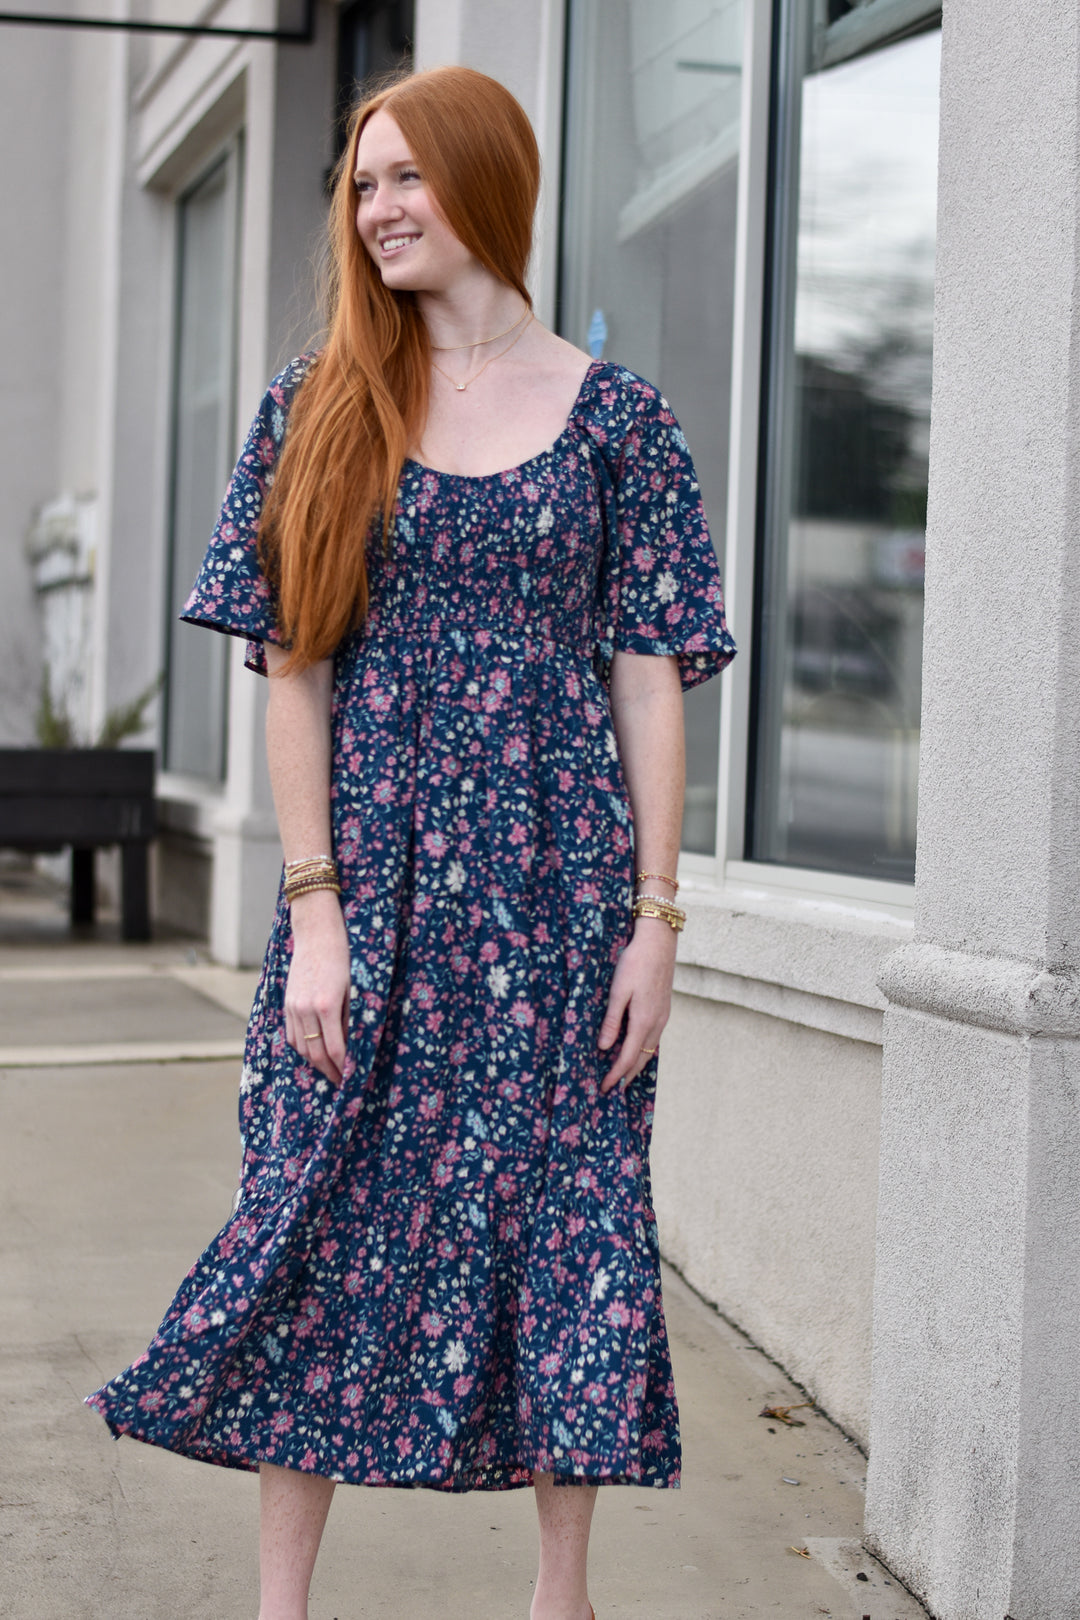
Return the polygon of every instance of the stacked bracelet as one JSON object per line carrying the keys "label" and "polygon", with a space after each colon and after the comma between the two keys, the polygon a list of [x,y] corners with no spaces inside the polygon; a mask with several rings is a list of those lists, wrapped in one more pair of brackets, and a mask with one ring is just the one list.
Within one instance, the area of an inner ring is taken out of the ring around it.
{"label": "stacked bracelet", "polygon": [[685,927],[686,913],[672,902],[657,896],[647,894],[636,897],[632,907],[632,914],[635,919],[641,917],[655,918],[667,922],[671,928],[677,932]]}
{"label": "stacked bracelet", "polygon": [[341,890],[336,864],[332,857],[325,854],[285,864],[284,873],[284,897],[288,905],[302,895],[324,889],[340,894]]}

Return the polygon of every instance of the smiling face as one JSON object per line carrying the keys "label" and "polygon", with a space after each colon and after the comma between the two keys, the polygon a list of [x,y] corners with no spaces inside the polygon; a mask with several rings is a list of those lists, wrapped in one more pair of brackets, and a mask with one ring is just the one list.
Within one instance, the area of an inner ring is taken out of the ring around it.
{"label": "smiling face", "polygon": [[354,181],[357,195],[356,226],[362,244],[380,269],[385,286],[400,291],[445,291],[465,273],[477,269],[477,263],[437,210],[435,200],[396,122],[386,110],[378,110],[366,123],[357,142]]}

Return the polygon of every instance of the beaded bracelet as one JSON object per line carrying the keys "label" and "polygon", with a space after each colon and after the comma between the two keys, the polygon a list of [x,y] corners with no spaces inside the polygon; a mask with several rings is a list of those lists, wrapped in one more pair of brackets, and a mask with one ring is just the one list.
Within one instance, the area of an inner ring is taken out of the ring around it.
{"label": "beaded bracelet", "polygon": [[633,918],[646,917],[665,921],[676,932],[682,931],[686,921],[686,913],[671,902],[660,900],[652,896],[644,896],[635,900],[632,907]]}
{"label": "beaded bracelet", "polygon": [[321,855],[285,864],[284,897],[288,905],[302,895],[324,889],[340,894],[341,890],[336,864],[330,856]]}
{"label": "beaded bracelet", "polygon": [[285,902],[290,905],[297,899],[304,895],[322,890],[326,890],[340,895],[341,891],[340,886],[337,882],[328,880],[315,880],[295,887],[291,886],[285,890]]}

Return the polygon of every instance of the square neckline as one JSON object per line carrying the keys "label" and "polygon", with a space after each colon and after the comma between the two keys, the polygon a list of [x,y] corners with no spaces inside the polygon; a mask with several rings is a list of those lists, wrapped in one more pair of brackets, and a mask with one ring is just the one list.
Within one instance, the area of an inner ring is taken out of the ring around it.
{"label": "square neckline", "polygon": [[487,474],[465,474],[451,472],[436,468],[408,456],[404,457],[403,466],[415,468],[422,474],[472,483],[482,483],[496,479],[503,479],[513,474],[521,472],[555,453],[571,430],[594,372],[606,363],[601,359],[592,359],[584,374],[562,430],[550,445],[519,463]]}

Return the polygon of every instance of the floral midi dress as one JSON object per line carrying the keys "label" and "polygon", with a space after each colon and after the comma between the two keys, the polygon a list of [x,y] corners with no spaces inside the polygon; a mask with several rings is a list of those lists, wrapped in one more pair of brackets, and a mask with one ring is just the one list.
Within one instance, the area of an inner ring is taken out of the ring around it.
{"label": "floral midi dress", "polygon": [[[613,1054],[596,1046],[615,964],[633,929],[634,827],[606,690],[614,650],[677,657],[684,688],[719,672],[734,654],[695,473],[677,422],[657,389],[616,364],[591,364],[564,430],[548,450],[501,474],[467,478],[404,463],[389,550],[377,523],[368,539],[370,612],[333,656],[331,815],[351,959],[351,1006],[344,1080],[336,1090],[284,1040],[284,996],[293,938],[281,893],[248,1028],[241,1086],[242,1177],[234,1213],[185,1278],[148,1350],[89,1399],[114,1431],[215,1464],[254,1470],[262,1460],[358,1484],[499,1489],[529,1484],[536,1469],[557,1479],[676,1486],[681,1456],[647,1165],[657,1059],[623,1091],[598,1092]],[[297,360],[270,385],[240,458],[184,618],[248,639],[247,664],[265,673],[264,641],[278,641],[272,593],[255,559],[257,519],[307,360]]]}

